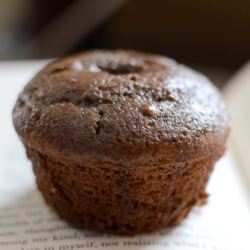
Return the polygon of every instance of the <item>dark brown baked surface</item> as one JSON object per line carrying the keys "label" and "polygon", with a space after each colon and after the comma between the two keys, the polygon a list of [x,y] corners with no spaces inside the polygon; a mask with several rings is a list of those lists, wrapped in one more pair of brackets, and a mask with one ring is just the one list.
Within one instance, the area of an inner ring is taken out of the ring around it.
{"label": "dark brown baked surface", "polygon": [[78,226],[98,230],[111,229],[118,233],[132,234],[144,231],[149,231],[164,225],[177,223],[186,216],[191,208],[205,197],[205,186],[215,161],[223,154],[229,130],[229,118],[219,93],[206,77],[168,58],[131,51],[101,51],[97,50],[80,54],[53,62],[37,74],[28,84],[20,95],[13,112],[14,125],[27,150],[28,155],[32,162],[38,185],[48,203],[55,207],[59,215]]}
{"label": "dark brown baked surface", "polygon": [[70,166],[56,162],[28,148],[27,153],[33,164],[33,168],[37,178],[37,184],[45,199],[48,205],[53,206],[61,217],[65,219],[75,226],[81,228],[86,228],[99,231],[111,230],[117,234],[123,234],[132,235],[144,232],[150,232],[161,227],[168,225],[176,225],[187,216],[191,209],[196,205],[202,205],[206,202],[208,194],[205,191],[205,187],[218,155],[211,157],[206,157],[201,160],[183,164],[177,163],[169,165],[157,166],[135,166],[133,168],[125,166],[103,164],[97,165],[93,165],[92,168],[74,165]]}
{"label": "dark brown baked surface", "polygon": [[217,91],[205,77],[169,59],[163,57],[134,52],[112,51],[96,51],[81,54],[54,62],[49,65],[31,80],[19,97],[14,112],[14,124],[24,143],[44,154],[68,160],[73,158],[79,163],[84,160],[113,162],[122,164],[126,161],[138,163],[155,164],[192,161],[204,156],[212,154],[224,145],[228,132],[228,117],[223,104]]}

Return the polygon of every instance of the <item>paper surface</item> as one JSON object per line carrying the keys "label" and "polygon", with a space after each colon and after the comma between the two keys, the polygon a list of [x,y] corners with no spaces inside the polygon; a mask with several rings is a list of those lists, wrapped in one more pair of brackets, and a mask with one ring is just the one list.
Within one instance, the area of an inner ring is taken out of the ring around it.
{"label": "paper surface", "polygon": [[232,155],[229,151],[218,163],[212,175],[207,189],[210,194],[209,203],[201,207],[196,207],[182,223],[175,227],[166,227],[153,233],[140,235],[133,237],[123,237],[105,233],[98,233],[86,230],[78,230],[73,228],[67,223],[59,218],[52,209],[45,204],[41,195],[37,190],[31,164],[27,158],[23,147],[13,128],[11,113],[18,94],[28,80],[45,62],[23,63],[0,63],[0,161],[0,250],[28,250],[92,249],[127,249],[131,250],[176,249],[211,249],[215,250],[242,249],[249,249],[250,243],[249,237],[250,225],[250,207],[241,180],[235,167],[235,163]]}
{"label": "paper surface", "polygon": [[225,99],[232,119],[233,127],[232,125],[231,137],[233,148],[236,153],[237,159],[240,164],[243,180],[244,178],[249,194],[249,200],[250,198],[250,156],[249,152],[250,146],[250,87],[250,62],[248,62],[231,78],[228,84],[224,90]]}

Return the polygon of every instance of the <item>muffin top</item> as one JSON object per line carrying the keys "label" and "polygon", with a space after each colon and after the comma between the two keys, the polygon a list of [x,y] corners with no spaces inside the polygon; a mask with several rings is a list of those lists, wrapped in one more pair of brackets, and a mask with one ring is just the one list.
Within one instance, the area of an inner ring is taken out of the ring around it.
{"label": "muffin top", "polygon": [[145,165],[166,164],[190,162],[223,151],[226,139],[229,132],[229,119],[225,107],[217,90],[206,77],[165,57],[133,51],[117,51],[96,50],[82,53],[52,62],[35,76],[27,85],[19,96],[13,112],[14,125],[24,144],[40,153],[57,161],[72,161],[82,166],[88,162],[107,162],[122,165],[140,164]]}

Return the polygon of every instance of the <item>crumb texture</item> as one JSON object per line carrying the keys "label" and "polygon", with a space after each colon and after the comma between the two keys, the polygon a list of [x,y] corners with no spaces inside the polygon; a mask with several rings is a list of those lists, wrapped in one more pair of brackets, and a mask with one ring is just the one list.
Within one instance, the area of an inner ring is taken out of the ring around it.
{"label": "crumb texture", "polygon": [[36,75],[27,85],[17,100],[13,113],[14,126],[21,139],[32,162],[38,186],[48,204],[55,208],[59,215],[77,227],[100,231],[111,230],[118,234],[133,235],[142,232],[149,232],[163,226],[176,224],[186,217],[194,205],[203,205],[207,197],[205,187],[216,160],[224,153],[226,140],[229,132],[229,118],[217,89],[202,75],[168,58],[131,51],[118,51],[94,51],[68,57],[51,63]]}
{"label": "crumb texture", "polygon": [[178,164],[166,166],[147,168],[144,166],[136,166],[132,168],[124,166],[110,166],[105,164],[94,168],[90,168],[75,165],[70,167],[54,162],[32,150],[28,150],[28,156],[32,161],[34,171],[37,177],[37,183],[47,203],[55,208],[58,214],[78,228],[85,228],[98,231],[111,230],[117,234],[132,235],[143,232],[149,232],[166,225],[175,225],[185,218],[194,205],[203,205],[206,201],[207,195],[205,191],[205,187],[216,158],[208,158],[188,164]]}
{"label": "crumb texture", "polygon": [[41,153],[55,158],[59,157],[66,161],[73,157],[79,164],[84,160],[105,161],[122,164],[125,160],[131,162],[141,164],[167,164],[173,162],[183,162],[190,161],[219,150],[225,143],[228,132],[228,117],[223,103],[217,90],[212,85],[207,78],[181,65],[170,59],[154,55],[150,55],[133,51],[94,51],[81,54],[56,61],[50,64],[33,78],[20,95],[13,113],[15,127],[23,142]]}

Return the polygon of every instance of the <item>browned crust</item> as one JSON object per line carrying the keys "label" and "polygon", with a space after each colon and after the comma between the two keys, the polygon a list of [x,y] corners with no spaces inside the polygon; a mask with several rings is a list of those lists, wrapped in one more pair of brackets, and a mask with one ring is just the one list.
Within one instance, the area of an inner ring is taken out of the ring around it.
{"label": "browned crust", "polygon": [[194,205],[205,204],[207,196],[205,187],[216,160],[223,154],[229,130],[229,118],[219,94],[207,78],[167,58],[131,51],[93,51],[73,56],[51,63],[31,80],[20,95],[13,111],[13,117],[15,128],[26,148],[28,156],[32,162],[38,185],[47,203],[55,208],[59,215],[78,227],[83,227],[99,231],[111,230],[119,234],[133,234],[151,231],[162,226],[175,224],[185,218]]}
{"label": "browned crust", "polygon": [[[62,164],[72,160],[79,165],[84,161],[97,162],[107,162],[115,164],[121,164],[125,161],[134,164],[150,165],[159,164],[170,164],[174,162],[190,162],[207,155],[212,155],[224,146],[229,130],[228,115],[217,91],[212,85],[207,78],[169,59],[163,57],[130,51],[96,51],[84,53],[54,62],[49,65],[32,79],[20,95],[13,113],[15,127],[23,142],[39,152],[55,159],[61,158]],[[92,72],[99,68],[103,70],[99,72]]]}
{"label": "browned crust", "polygon": [[132,168],[124,166],[123,167],[106,165],[89,168],[82,166],[69,167],[53,161],[28,148],[28,156],[32,161],[34,171],[37,177],[37,183],[39,188],[42,192],[47,203],[55,208],[59,215],[77,227],[90,229],[98,231],[111,230],[118,234],[125,234],[132,235],[143,232],[149,232],[166,225],[174,225],[179,223],[182,219],[186,217],[194,205],[199,205],[203,204],[207,196],[204,190],[215,161],[219,157],[209,157],[192,163],[150,167],[144,166],[136,166]]}

